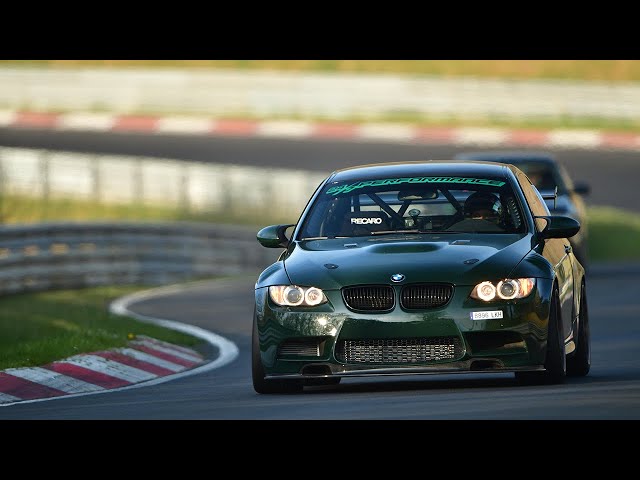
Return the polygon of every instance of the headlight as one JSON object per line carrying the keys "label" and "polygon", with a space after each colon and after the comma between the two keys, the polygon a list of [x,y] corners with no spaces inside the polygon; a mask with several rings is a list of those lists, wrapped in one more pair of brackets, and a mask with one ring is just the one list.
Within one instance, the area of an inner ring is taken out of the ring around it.
{"label": "headlight", "polygon": [[328,301],[321,289],[314,287],[301,287],[294,285],[283,285],[279,286],[269,286],[269,294],[272,301],[279,306],[317,306]]}
{"label": "headlight", "polygon": [[488,302],[496,299],[505,300],[524,298],[530,295],[535,285],[535,278],[521,278],[517,279],[505,279],[501,280],[496,283],[488,281],[483,282],[475,286],[470,297]]}

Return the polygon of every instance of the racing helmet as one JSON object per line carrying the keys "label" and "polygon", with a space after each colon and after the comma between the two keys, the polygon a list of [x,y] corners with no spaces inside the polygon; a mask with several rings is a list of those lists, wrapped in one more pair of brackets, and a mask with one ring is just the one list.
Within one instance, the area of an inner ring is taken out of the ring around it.
{"label": "racing helmet", "polygon": [[498,197],[494,194],[486,192],[475,192],[468,197],[464,205],[464,213],[467,218],[481,217],[486,219],[497,220],[501,217],[502,211],[501,203]]}

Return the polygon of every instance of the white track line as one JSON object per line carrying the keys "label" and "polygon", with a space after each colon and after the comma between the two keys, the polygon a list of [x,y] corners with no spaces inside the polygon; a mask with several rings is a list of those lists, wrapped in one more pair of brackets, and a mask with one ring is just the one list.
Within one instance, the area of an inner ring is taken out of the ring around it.
{"label": "white track line", "polygon": [[124,348],[116,350],[117,352],[137,360],[143,361],[150,364],[175,372],[183,371],[187,367],[180,365],[174,363],[160,358],[135,349],[129,348]]}
{"label": "white track line", "polygon": [[8,126],[14,123],[16,116],[16,112],[11,110],[0,110],[0,126]]}
{"label": "white track line", "polygon": [[145,340],[152,343],[177,350],[191,355],[195,355],[202,360],[203,357],[197,352],[189,348],[173,344],[156,339],[143,335],[136,335],[136,339],[141,340]]}
{"label": "white track line", "polygon": [[105,131],[110,130],[113,126],[117,117],[112,114],[108,114],[85,112],[77,112],[75,113],[69,113],[61,115],[58,124],[59,128],[63,129]]}
{"label": "white track line", "polygon": [[[197,285],[211,282],[211,280],[205,280],[188,284],[178,284],[146,290],[122,297],[111,303],[109,309],[111,313],[129,316],[144,322],[157,325],[197,337],[207,342],[218,349],[219,355],[215,360],[185,371],[122,387],[100,391],[72,394],[64,396],[27,400],[22,400],[11,403],[0,404],[1,407],[71,398],[82,396],[120,391],[149,386],[210,371],[228,364],[235,360],[239,354],[239,350],[235,343],[221,336],[199,327],[175,321],[147,316],[130,311],[128,307],[133,303],[179,292],[192,288]],[[224,281],[219,284],[224,287]]]}
{"label": "white track line", "polygon": [[68,393],[79,393],[105,390],[101,386],[89,383],[72,377],[39,367],[32,368],[15,368],[7,369],[3,372],[13,376],[27,380],[37,384],[52,388]]}
{"label": "white track line", "polygon": [[307,137],[311,136],[313,129],[312,123],[301,121],[265,121],[259,123],[255,135],[269,137]]}
{"label": "white track line", "polygon": [[415,129],[413,126],[401,124],[383,123],[373,123],[358,126],[356,138],[378,141],[384,140],[403,141],[401,142],[412,141],[415,136]]}
{"label": "white track line", "polygon": [[157,377],[158,375],[105,358],[97,355],[87,354],[82,354],[66,359],[60,362],[74,365],[111,376],[131,383],[143,382]]}
{"label": "white track line", "polygon": [[[0,392],[0,406],[4,406],[5,402],[21,402],[21,399],[12,395]],[[12,404],[7,404],[10,405]]]}
{"label": "white track line", "polygon": [[203,359],[192,354],[188,354],[177,350],[172,348],[168,348],[149,341],[143,340],[129,342],[133,345],[137,345],[146,347],[150,349],[192,362],[196,363],[200,363]]}
{"label": "white track line", "polygon": [[600,133],[598,131],[586,130],[554,130],[548,133],[548,145],[555,147],[578,148],[596,149],[602,142]]}
{"label": "white track line", "polygon": [[507,130],[495,128],[470,128],[459,128],[455,130],[454,138],[453,142],[462,144],[495,145],[504,144],[508,138],[509,135]]}
{"label": "white track line", "polygon": [[212,120],[208,119],[189,117],[178,117],[160,117],[156,129],[157,133],[174,133],[197,134],[205,134],[212,130],[214,124]]}

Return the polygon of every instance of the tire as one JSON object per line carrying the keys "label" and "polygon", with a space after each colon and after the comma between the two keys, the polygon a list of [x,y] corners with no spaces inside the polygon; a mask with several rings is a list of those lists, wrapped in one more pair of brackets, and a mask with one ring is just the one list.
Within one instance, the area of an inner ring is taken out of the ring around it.
{"label": "tire", "polygon": [[588,311],[586,289],[584,281],[581,287],[580,305],[578,326],[577,345],[575,352],[567,358],[567,374],[570,376],[585,376],[589,373],[591,362],[590,339],[590,332]]}
{"label": "tire", "polygon": [[558,289],[556,285],[553,296],[549,319],[549,332],[547,342],[547,351],[545,361],[545,374],[548,383],[559,384],[565,381],[567,367],[564,343],[564,336]]}
{"label": "tire", "polygon": [[549,317],[546,358],[544,363],[545,371],[539,372],[517,372],[515,375],[517,380],[523,383],[530,384],[560,384],[564,382],[567,374],[567,359],[564,346],[564,338],[558,289],[555,285],[551,301]]}
{"label": "tire", "polygon": [[294,393],[302,391],[303,387],[302,382],[295,380],[265,380],[265,373],[260,354],[260,349],[257,325],[257,319],[254,311],[254,316],[252,336],[252,378],[254,390],[260,394],[289,393]]}

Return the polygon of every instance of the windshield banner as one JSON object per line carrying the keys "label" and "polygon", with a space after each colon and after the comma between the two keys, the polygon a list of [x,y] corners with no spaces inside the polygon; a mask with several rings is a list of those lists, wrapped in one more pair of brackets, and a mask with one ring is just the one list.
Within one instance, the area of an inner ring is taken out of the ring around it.
{"label": "windshield banner", "polygon": [[330,187],[325,193],[329,195],[337,195],[350,192],[354,190],[366,187],[406,184],[421,184],[444,183],[462,184],[485,185],[500,187],[505,186],[505,182],[496,180],[458,177],[405,177],[403,178],[379,179],[358,182],[350,184]]}

